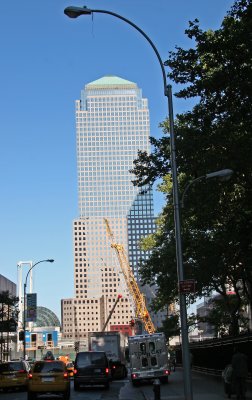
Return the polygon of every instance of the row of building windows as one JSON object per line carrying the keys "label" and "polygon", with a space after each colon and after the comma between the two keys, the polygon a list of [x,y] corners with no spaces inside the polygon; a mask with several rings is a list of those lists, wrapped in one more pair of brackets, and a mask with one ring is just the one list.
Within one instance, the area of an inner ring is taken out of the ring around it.
{"label": "row of building windows", "polygon": [[[116,103],[120,102],[124,102],[125,100],[130,101],[135,98],[136,98],[135,93],[136,92],[132,92],[131,96],[119,96],[115,94],[114,96],[102,96],[100,95],[99,97],[93,96],[95,97],[89,97],[88,100],[91,103],[95,103],[97,102],[98,104],[112,102]],[[106,92],[107,94],[107,89]],[[104,95],[104,92],[103,93]]]}
{"label": "row of building windows", "polygon": [[[114,289],[107,289],[103,290],[103,293],[117,293],[117,289],[116,288]],[[76,293],[76,295],[84,293],[86,294],[89,292],[86,290],[80,289],[79,291],[77,288]]]}
{"label": "row of building windows", "polygon": [[[124,162],[132,164],[133,157],[132,154],[134,155],[136,151],[135,149],[127,149],[127,155],[125,155],[125,153],[120,152],[120,164]],[[97,155],[94,149],[94,154],[85,154],[85,156],[80,155],[78,158],[78,165],[81,165],[81,162],[85,161],[92,161],[97,162],[98,160]],[[104,152],[102,156],[104,161],[105,160],[109,161],[111,160],[116,158],[114,157],[118,157],[118,152],[113,148],[108,154],[104,154]],[[92,165],[94,164],[89,164]],[[130,151],[130,155],[129,153]]]}
{"label": "row of building windows", "polygon": [[116,96],[110,97],[112,96],[106,97],[108,96],[90,97],[89,96],[88,101],[92,104],[96,104],[96,103],[100,105],[104,103],[108,105],[111,101],[111,104],[117,104],[121,102],[122,102],[123,105],[125,101],[131,101],[135,99],[136,101],[136,97],[134,96],[119,96],[119,97],[115,95]]}
{"label": "row of building windows", "polygon": [[91,108],[89,113],[85,116],[76,117],[76,121],[80,123],[89,124],[93,122],[99,122],[103,125],[108,121],[113,127],[113,122],[125,121],[128,124],[140,125],[143,124],[147,125],[149,121],[148,115],[144,113],[134,112],[134,110],[125,109],[125,108],[120,111],[117,109],[115,110],[108,108],[101,110],[95,108]]}
{"label": "row of building windows", "polygon": [[64,306],[66,304],[83,304],[87,303],[87,304],[91,303],[89,304],[95,303],[99,303],[99,300],[95,299],[83,300],[84,301],[78,300],[74,300],[70,299],[72,300],[64,300],[63,302]]}

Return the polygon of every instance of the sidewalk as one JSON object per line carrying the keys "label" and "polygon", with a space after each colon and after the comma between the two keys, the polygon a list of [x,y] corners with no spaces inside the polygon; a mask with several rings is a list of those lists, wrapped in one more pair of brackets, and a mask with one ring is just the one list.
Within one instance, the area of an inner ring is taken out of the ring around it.
{"label": "sidewalk", "polygon": [[[215,377],[207,376],[201,373],[192,371],[192,382],[193,400],[222,400],[228,398],[224,391],[224,387],[223,382],[221,377]],[[161,396],[161,400],[186,400],[184,396],[183,373],[182,368],[177,368],[176,372],[172,372],[169,378],[169,384],[162,384],[160,388]],[[141,385],[141,391],[145,399],[146,400],[155,400],[153,389],[153,384]],[[246,394],[246,400],[252,400],[252,391],[250,386]],[[236,396],[232,394],[231,399],[235,400]]]}

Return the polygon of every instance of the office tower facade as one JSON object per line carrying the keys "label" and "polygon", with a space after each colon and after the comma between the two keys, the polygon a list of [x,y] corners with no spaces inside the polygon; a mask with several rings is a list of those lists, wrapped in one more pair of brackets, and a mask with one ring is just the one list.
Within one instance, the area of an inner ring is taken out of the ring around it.
{"label": "office tower facade", "polygon": [[82,91],[80,100],[76,101],[76,126],[79,216],[73,223],[74,248],[74,284],[75,288],[74,299],[63,300],[63,329],[66,334],[74,329],[76,336],[81,338],[85,331],[100,331],[119,293],[123,296],[112,315],[109,326],[126,326],[134,315],[134,309],[115,249],[111,248],[111,240],[104,218],[108,221],[115,242],[123,245],[136,279],[138,279],[138,262],[150,255],[146,252],[141,251],[138,245],[140,238],[154,232],[155,226],[152,189],[148,188],[142,194],[140,189],[131,184],[134,177],[129,171],[140,150],[150,152],[150,129],[149,112],[147,99],[143,98],[141,90],[135,83],[115,76],[106,76],[86,85]]}

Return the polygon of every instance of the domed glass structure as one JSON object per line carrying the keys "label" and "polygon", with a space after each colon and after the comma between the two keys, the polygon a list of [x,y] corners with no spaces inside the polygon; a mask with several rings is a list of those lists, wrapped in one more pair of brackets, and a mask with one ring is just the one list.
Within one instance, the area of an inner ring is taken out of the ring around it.
{"label": "domed glass structure", "polygon": [[49,326],[60,327],[60,324],[61,325],[59,320],[55,313],[49,309],[45,307],[38,306],[37,309],[37,319],[35,323],[34,321],[34,326],[39,327],[47,327]]}

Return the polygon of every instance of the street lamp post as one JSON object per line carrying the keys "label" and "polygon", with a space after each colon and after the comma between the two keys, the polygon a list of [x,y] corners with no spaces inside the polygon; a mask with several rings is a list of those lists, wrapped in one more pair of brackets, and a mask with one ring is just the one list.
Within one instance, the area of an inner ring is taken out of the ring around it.
{"label": "street lamp post", "polygon": [[[164,94],[167,98],[168,102],[169,128],[170,132],[170,143],[171,163],[171,167],[173,187],[173,201],[174,213],[175,231],[176,251],[177,269],[178,283],[184,280],[184,273],[182,251],[181,231],[180,214],[180,207],[177,172],[176,157],[176,151],[174,129],[173,104],[172,97],[172,89],[171,85],[167,85],[166,74],[162,60],[157,49],[151,40],[142,29],[129,20],[118,14],[107,10],[91,9],[85,7],[79,7],[72,6],[65,8],[64,13],[71,18],[76,18],[82,15],[90,15],[94,13],[102,13],[111,15],[122,20],[134,28],[148,41],[155,53],[159,62],[162,71],[164,90]],[[184,293],[179,292],[180,308],[181,332],[182,344],[183,366],[184,388],[184,395],[186,400],[192,400],[193,398],[191,376],[191,372],[189,348],[188,333],[187,317],[186,298]]]}
{"label": "street lamp post", "polygon": [[233,170],[229,169],[224,169],[222,170],[221,170],[206,174],[196,178],[193,180],[187,183],[181,197],[181,208],[184,208],[184,199],[190,187],[197,182],[202,180],[206,180],[216,178],[223,181],[229,180],[232,174],[233,174]]}
{"label": "street lamp post", "polygon": [[24,297],[23,316],[23,327],[24,331],[23,350],[23,357],[25,361],[26,355],[26,295],[27,279],[29,274],[34,267],[40,263],[44,262],[48,262],[52,263],[55,261],[52,259],[44,259],[46,260],[41,260],[32,265],[28,271],[26,277],[24,285]]}

